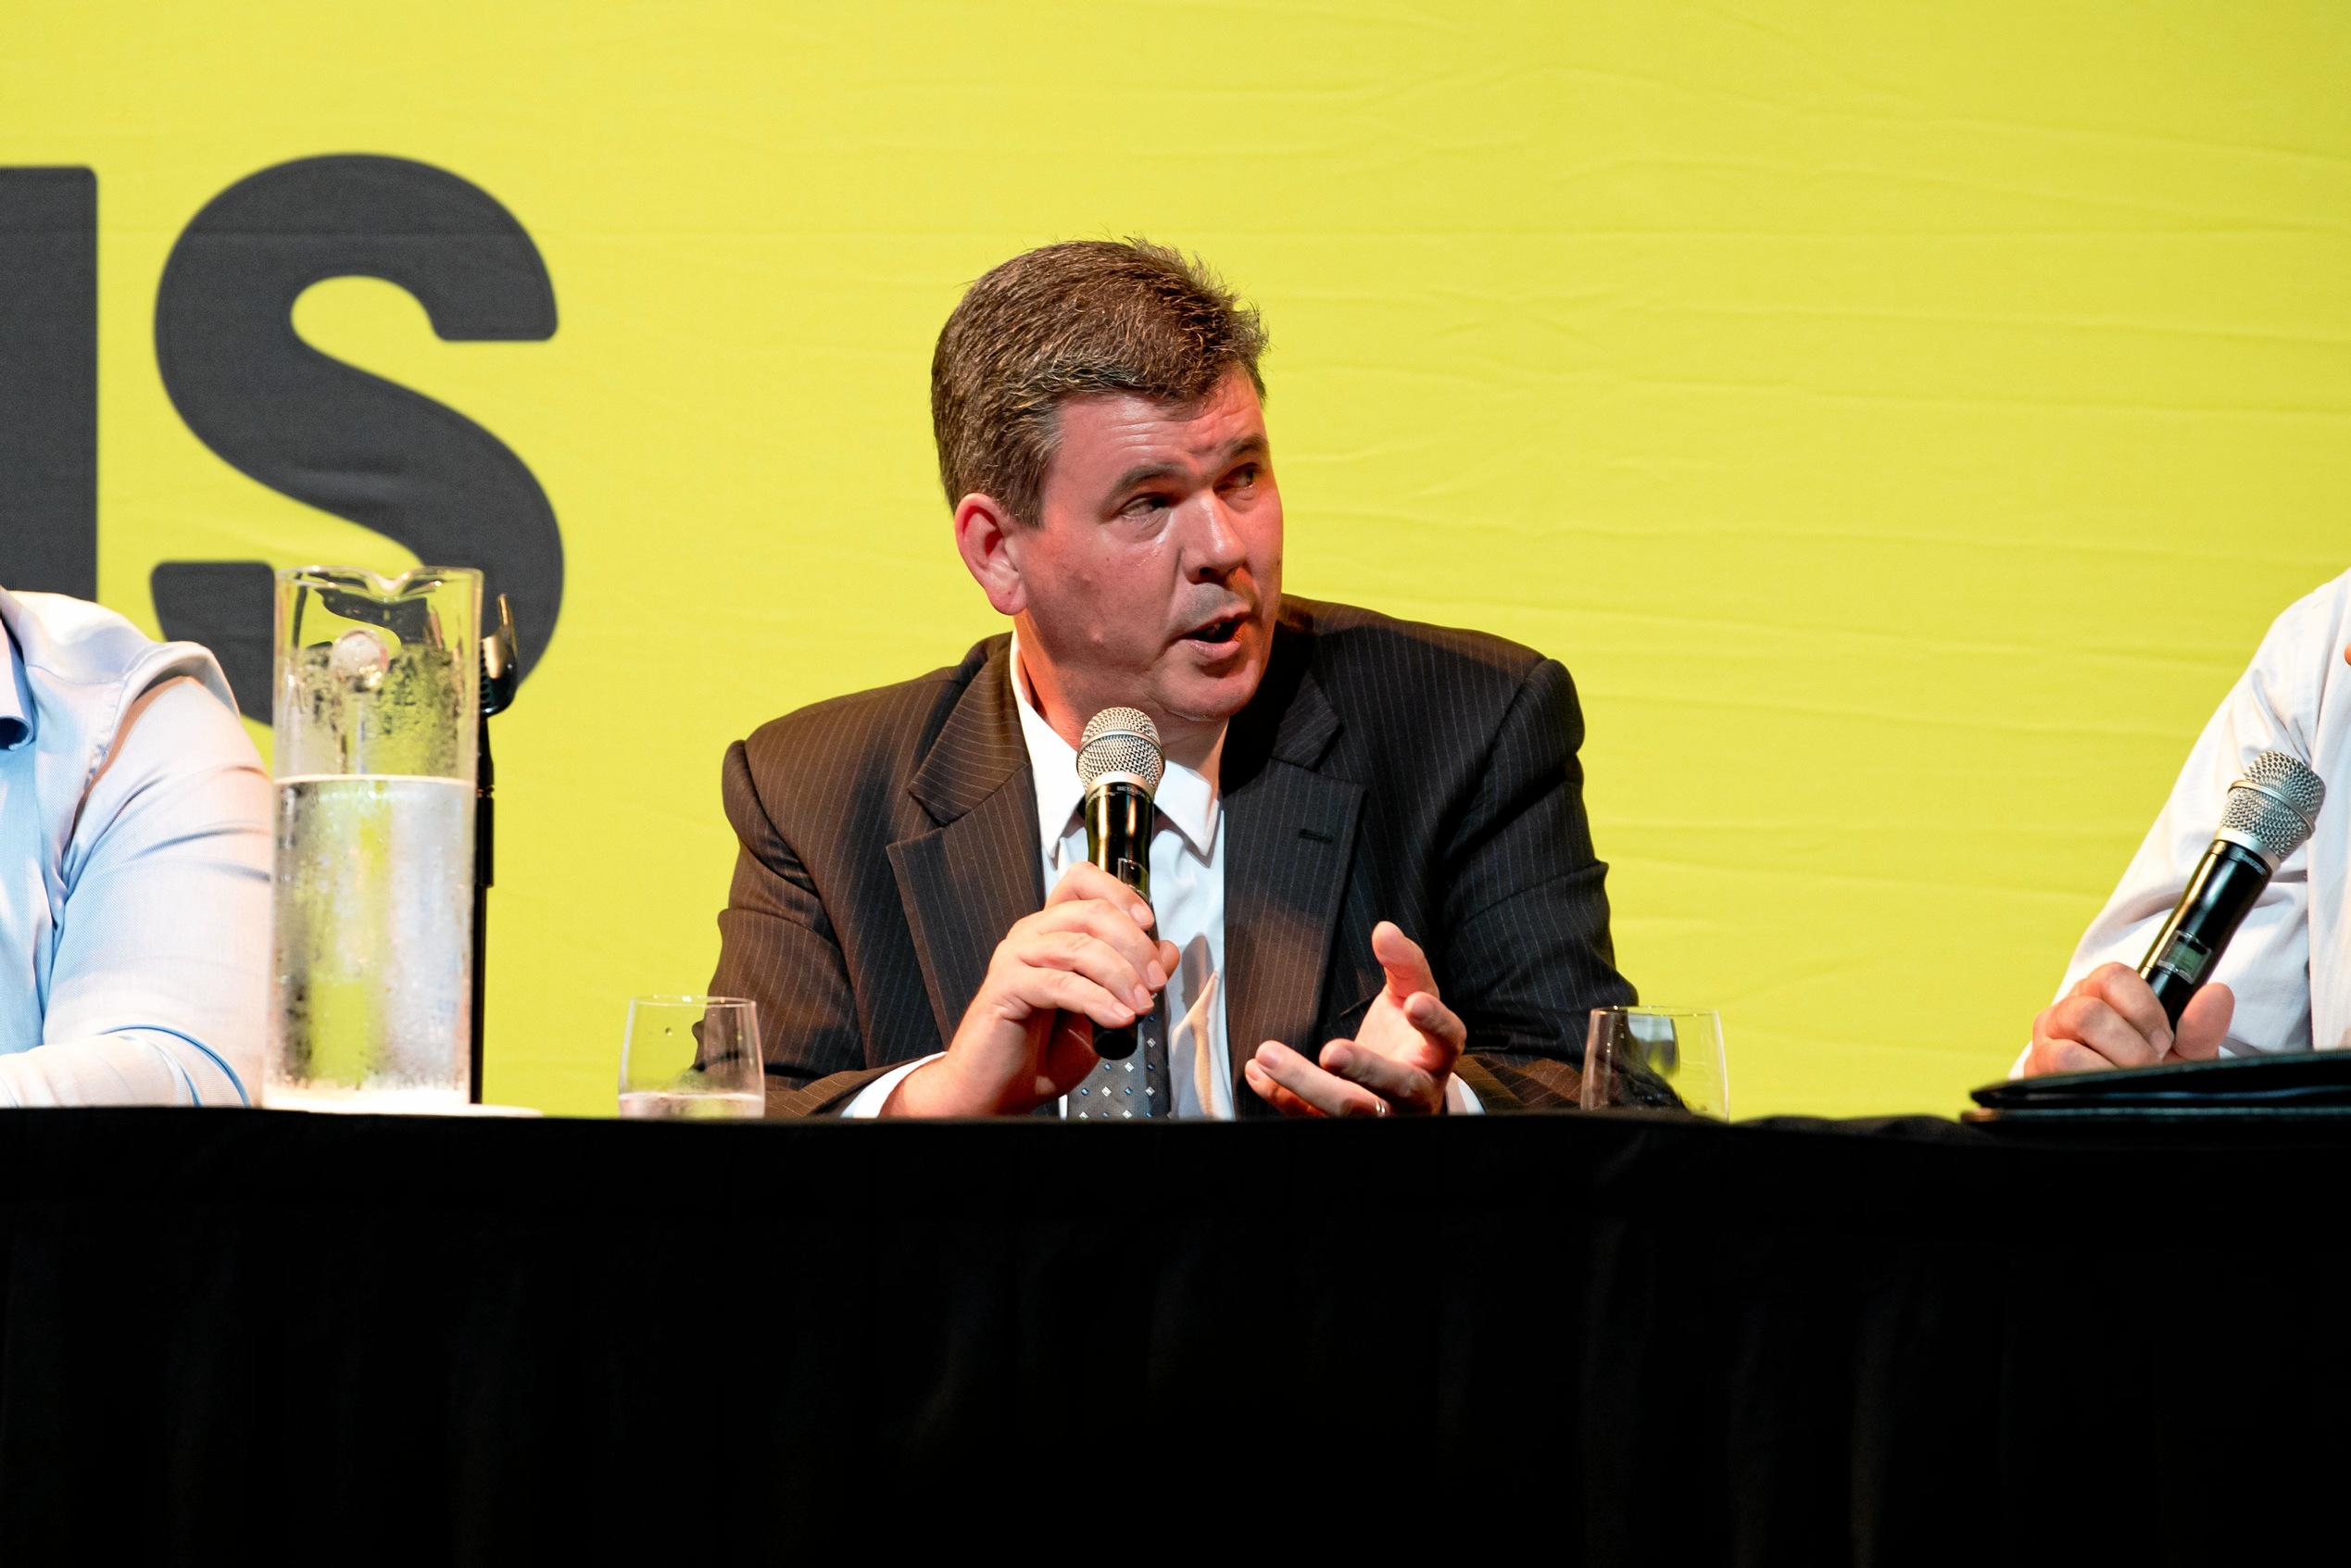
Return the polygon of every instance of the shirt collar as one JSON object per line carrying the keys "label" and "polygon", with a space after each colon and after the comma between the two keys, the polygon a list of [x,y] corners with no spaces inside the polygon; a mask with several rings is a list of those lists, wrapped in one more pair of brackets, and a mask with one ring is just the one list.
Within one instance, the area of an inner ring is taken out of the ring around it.
{"label": "shirt collar", "polygon": [[0,750],[15,750],[31,739],[33,732],[33,713],[21,660],[12,636],[5,627],[0,627]]}
{"label": "shirt collar", "polygon": [[[1044,719],[1034,703],[1021,660],[1021,650],[1016,633],[1012,640],[1008,669],[1034,780],[1042,845],[1049,848],[1065,835],[1084,805],[1084,789],[1075,771],[1076,753]],[[1221,730],[1201,771],[1169,760],[1152,801],[1160,813],[1179,833],[1197,858],[1211,861],[1221,816],[1219,780],[1225,732]]]}

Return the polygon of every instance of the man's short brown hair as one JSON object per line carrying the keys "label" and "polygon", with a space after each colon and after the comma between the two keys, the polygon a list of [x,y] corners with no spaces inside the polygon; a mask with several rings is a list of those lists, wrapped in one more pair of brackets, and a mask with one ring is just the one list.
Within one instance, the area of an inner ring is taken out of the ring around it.
{"label": "man's short brown hair", "polygon": [[1234,368],[1243,370],[1263,396],[1258,363],[1266,344],[1260,320],[1196,259],[1140,240],[1065,242],[1029,251],[998,266],[972,285],[942,329],[932,366],[932,410],[942,483],[950,507],[974,492],[991,495],[1021,523],[1037,523],[1043,480],[1058,437],[1057,408],[1067,398],[1092,394],[1132,394],[1183,408],[1200,404]]}

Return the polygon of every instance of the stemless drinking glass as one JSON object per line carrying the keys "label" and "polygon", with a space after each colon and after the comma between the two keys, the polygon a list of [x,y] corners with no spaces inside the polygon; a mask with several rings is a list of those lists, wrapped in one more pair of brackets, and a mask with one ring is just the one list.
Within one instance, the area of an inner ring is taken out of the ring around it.
{"label": "stemless drinking glass", "polygon": [[764,1080],[755,1003],[743,999],[685,996],[638,997],[631,1001],[621,1061],[619,1111],[623,1118],[665,1119],[731,1119],[761,1117],[764,1110]]}
{"label": "stemless drinking glass", "polygon": [[1581,1084],[1581,1104],[1585,1109],[1625,1108],[1679,1110],[1722,1121],[1729,1118],[1727,1062],[1718,1014],[1712,1010],[1676,1010],[1644,1008],[1597,1009],[1590,1016]]}

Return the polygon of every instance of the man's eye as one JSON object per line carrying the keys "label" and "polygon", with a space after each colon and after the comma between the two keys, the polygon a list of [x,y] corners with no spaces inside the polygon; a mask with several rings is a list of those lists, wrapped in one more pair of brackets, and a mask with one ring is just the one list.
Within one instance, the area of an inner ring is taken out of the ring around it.
{"label": "man's eye", "polygon": [[1137,495],[1129,500],[1122,509],[1125,514],[1141,516],[1163,508],[1169,504],[1167,496],[1154,494]]}
{"label": "man's eye", "polygon": [[1243,465],[1233,472],[1229,479],[1229,483],[1238,487],[1245,487],[1253,484],[1261,475],[1258,464],[1251,463]]}

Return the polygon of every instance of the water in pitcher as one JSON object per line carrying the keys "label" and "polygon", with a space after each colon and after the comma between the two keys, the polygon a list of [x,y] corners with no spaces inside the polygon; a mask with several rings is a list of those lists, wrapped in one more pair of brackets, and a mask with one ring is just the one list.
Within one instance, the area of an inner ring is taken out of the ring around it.
{"label": "water in pitcher", "polygon": [[265,1103],[281,1107],[382,1110],[461,1108],[468,1099],[474,789],[463,779],[366,774],[290,776],[277,781],[275,989],[278,1041],[264,1090]]}

